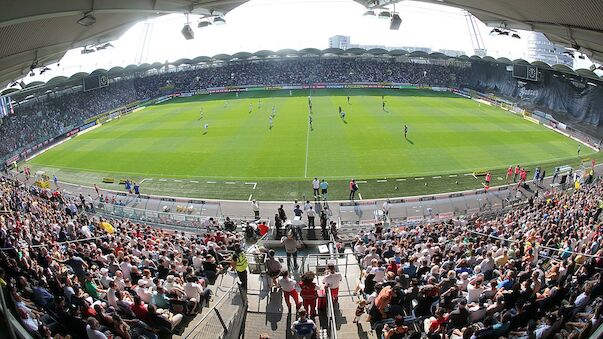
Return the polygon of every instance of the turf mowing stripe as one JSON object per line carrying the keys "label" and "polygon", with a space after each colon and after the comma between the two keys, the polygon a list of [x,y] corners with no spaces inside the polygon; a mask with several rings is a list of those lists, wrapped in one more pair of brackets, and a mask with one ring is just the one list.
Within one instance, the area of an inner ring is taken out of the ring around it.
{"label": "turf mowing stripe", "polygon": [[308,119],[308,124],[306,142],[306,148],[305,161],[304,178],[307,178],[308,158],[309,150],[309,145],[310,127],[309,121]]}

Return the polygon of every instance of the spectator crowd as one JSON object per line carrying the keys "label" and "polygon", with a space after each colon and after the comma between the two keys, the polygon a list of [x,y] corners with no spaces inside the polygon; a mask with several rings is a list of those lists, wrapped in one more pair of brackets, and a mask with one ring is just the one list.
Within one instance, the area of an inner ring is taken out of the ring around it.
{"label": "spectator crowd", "polygon": [[0,284],[11,308],[26,330],[36,338],[62,337],[103,339],[111,336],[125,338],[155,338],[170,337],[184,317],[193,316],[209,303],[213,293],[209,287],[231,265],[233,254],[239,252],[242,236],[229,232],[207,231],[204,235],[165,231],[125,220],[103,220],[81,212],[89,208],[87,200],[66,200],[60,195],[41,197],[16,180],[0,178]]}
{"label": "spectator crowd", "polygon": [[417,334],[415,326],[430,338],[551,338],[556,335],[561,338],[586,338],[597,329],[601,322],[603,287],[603,252],[600,216],[603,205],[603,182],[585,185],[570,193],[546,193],[512,209],[502,216],[488,220],[477,218],[389,229],[385,229],[379,225],[370,231],[362,231],[352,245],[364,272],[354,292],[359,295],[358,318],[363,319],[365,312],[378,337],[399,338]]}

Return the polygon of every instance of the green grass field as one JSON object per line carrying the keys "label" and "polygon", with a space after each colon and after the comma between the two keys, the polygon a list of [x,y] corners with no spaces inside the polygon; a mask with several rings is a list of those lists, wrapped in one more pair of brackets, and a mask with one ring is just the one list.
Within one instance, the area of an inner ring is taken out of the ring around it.
{"label": "green grass field", "polygon": [[[331,199],[346,198],[349,178],[368,181],[359,187],[363,198],[412,195],[480,187],[479,181],[464,175],[475,170],[493,170],[496,176],[510,164],[531,167],[538,165],[572,164],[580,161],[576,153],[579,143],[505,111],[450,94],[418,90],[324,90],[312,92],[313,112],[313,129],[309,128],[307,98],[309,91],[297,91],[290,97],[289,91],[215,95],[180,98],[133,113],[79,136],[44,153],[30,161],[32,168],[58,175],[62,181],[84,184],[100,183],[103,177],[126,178],[142,181],[143,192],[157,194],[247,200],[251,193],[255,199],[280,200],[298,198],[310,194],[312,177],[326,178],[331,184]],[[269,129],[269,116],[273,105],[277,108],[273,128]],[[592,157],[592,150],[582,146],[581,157]],[[338,116],[338,105],[347,113],[345,121]],[[408,139],[404,139],[403,124],[409,125]],[[381,110],[381,95],[385,95],[386,111]],[[349,93],[352,100],[348,106],[346,98]],[[203,125],[207,123],[209,127],[206,134]],[[204,112],[203,119],[199,118],[201,108]],[[116,189],[118,185],[104,185]],[[261,96],[262,108],[258,108]]]}

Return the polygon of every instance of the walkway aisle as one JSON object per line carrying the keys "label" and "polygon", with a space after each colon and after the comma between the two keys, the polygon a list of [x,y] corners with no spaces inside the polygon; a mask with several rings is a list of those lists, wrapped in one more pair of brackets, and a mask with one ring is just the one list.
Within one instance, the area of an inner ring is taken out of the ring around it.
{"label": "walkway aisle", "polygon": [[[280,290],[271,294],[269,288],[262,281],[259,275],[250,275],[249,307],[244,331],[246,339],[256,339],[265,332],[271,339],[285,339],[294,338],[290,329],[292,324],[296,319],[294,309],[290,314],[283,298],[283,294]],[[335,306],[335,314],[339,338],[376,338],[364,316],[359,324],[353,324],[357,298],[352,295],[360,274],[360,270],[354,257],[349,255],[347,275],[340,284],[339,301]],[[328,327],[326,311],[319,311],[319,315],[314,319],[318,327],[326,330]],[[345,272],[344,259],[341,259],[339,269],[343,276]],[[299,275],[295,275],[296,280],[299,280]]]}

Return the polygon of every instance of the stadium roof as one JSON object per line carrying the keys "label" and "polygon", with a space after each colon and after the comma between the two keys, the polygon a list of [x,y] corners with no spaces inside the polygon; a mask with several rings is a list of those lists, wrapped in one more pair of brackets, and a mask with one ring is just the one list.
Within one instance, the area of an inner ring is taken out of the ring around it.
{"label": "stadium roof", "polygon": [[[465,9],[489,26],[502,28],[528,30],[541,32],[545,34],[549,40],[562,44],[575,49],[596,61],[603,62],[603,20],[600,19],[603,12],[603,0],[582,0],[578,1],[556,0],[423,0],[416,0],[441,5],[446,5]],[[368,8],[378,8],[383,5],[399,1],[379,0],[353,0],[364,5]]]}
{"label": "stadium roof", "polygon": [[[248,0],[105,0],[101,1],[79,0],[51,0],[47,1],[31,0],[0,0],[0,36],[0,84],[22,77],[29,72],[32,65],[40,67],[59,61],[68,50],[79,47],[92,46],[115,40],[136,23],[142,20],[172,13],[191,13],[203,16],[212,14],[223,15]],[[77,22],[89,13],[95,20],[94,24],[88,16],[89,26]]]}
{"label": "stadium roof", "polygon": [[[43,66],[60,60],[67,50],[79,47],[98,45],[116,39],[138,21],[170,13],[192,13],[198,15],[223,15],[248,0],[105,0],[101,1],[79,0],[55,0],[49,1],[27,0],[0,0],[0,6],[4,9],[0,14],[0,86],[27,74],[32,66]],[[603,61],[603,21],[599,18],[603,10],[603,0],[583,0],[576,2],[561,0],[417,0],[442,5],[442,4],[465,9],[490,26],[539,31],[545,34],[550,40],[575,48],[597,61]],[[399,0],[353,0],[371,8],[386,4],[390,4]],[[276,55],[290,54],[305,55],[315,55],[321,51],[309,48],[293,53],[277,50]],[[94,23],[87,26],[77,23],[88,14],[94,17]],[[363,54],[363,50],[357,49],[346,53]]]}

